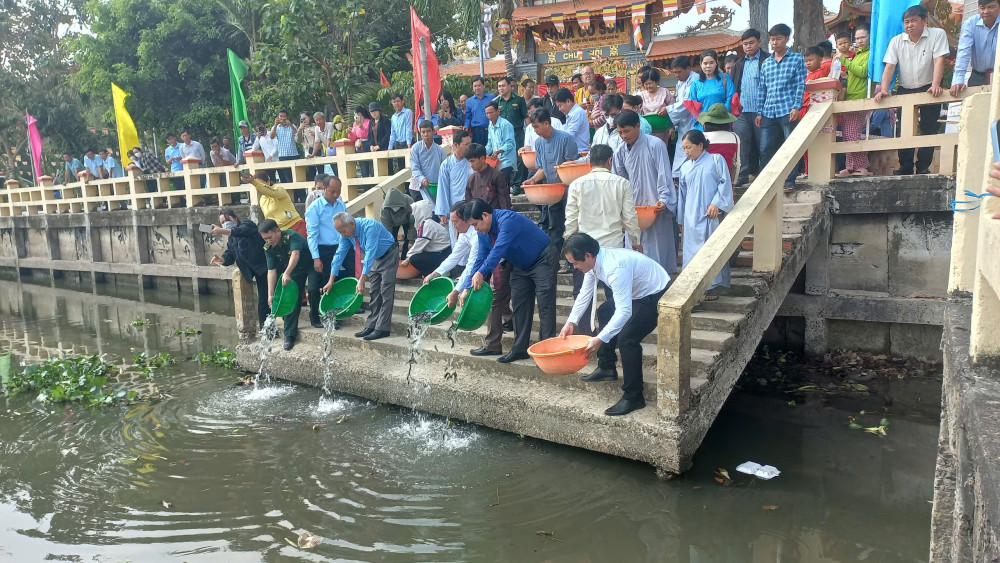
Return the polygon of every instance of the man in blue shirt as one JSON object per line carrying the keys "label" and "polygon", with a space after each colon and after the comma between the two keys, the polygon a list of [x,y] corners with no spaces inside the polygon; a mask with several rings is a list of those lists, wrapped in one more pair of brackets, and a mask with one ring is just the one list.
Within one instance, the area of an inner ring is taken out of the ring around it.
{"label": "man in blue shirt", "polygon": [[[286,110],[280,110],[269,133],[269,138],[276,140],[276,155],[279,161],[294,160],[300,157],[297,145],[294,139],[297,127],[291,123]],[[292,179],[291,169],[282,168],[277,170],[279,178],[282,183],[290,183]]]}
{"label": "man in blue shirt", "polygon": [[978,0],[978,15],[973,16],[963,23],[958,45],[952,82],[951,93],[954,97],[966,88],[966,73],[970,66],[972,71],[968,81],[968,86],[980,86],[990,83],[989,77],[994,67],[998,29],[998,15],[1000,15],[1000,0]]}
{"label": "man in blue shirt", "polygon": [[398,149],[409,148],[413,143],[414,119],[413,111],[404,107],[404,100],[400,94],[394,93],[391,98],[391,102],[394,108],[395,112],[390,118],[391,124],[389,148],[394,149]]}
{"label": "man in blue shirt", "polygon": [[581,107],[575,103],[574,95],[566,88],[561,88],[556,92],[555,99],[555,103],[566,116],[565,126],[562,129],[571,136],[576,143],[576,151],[580,153],[589,151],[590,136],[589,123],[586,111]]}
{"label": "man in blue shirt", "polygon": [[732,78],[742,108],[737,120],[733,125],[733,130],[740,139],[740,159],[741,165],[736,178],[735,185],[744,185],[748,183],[750,174],[758,174],[760,169],[761,129],[754,124],[759,111],[758,99],[760,88],[762,65],[769,55],[761,47],[761,35],[758,30],[750,28],[743,33],[741,42],[746,55],[737,59],[733,69]]}
{"label": "man in blue shirt", "polygon": [[333,260],[329,281],[322,291],[326,293],[331,289],[350,248],[354,248],[357,261],[358,252],[364,254],[356,290],[363,295],[367,281],[371,281],[369,312],[366,322],[366,328],[354,335],[368,341],[380,339],[390,335],[391,317],[394,304],[396,273],[399,261],[398,243],[390,232],[378,221],[366,218],[355,218],[344,211],[334,215],[334,226],[341,236],[338,248]]}
{"label": "man in blue shirt", "polygon": [[[802,103],[805,87],[805,80],[808,73],[803,56],[786,48],[792,30],[786,24],[777,24],[770,29],[768,33],[772,56],[764,61],[761,66],[760,92],[758,96],[758,114],[754,122],[761,130],[761,157],[760,168],[764,168],[793,130],[799,119],[799,109]],[[793,189],[801,167],[801,161],[791,171],[785,181],[784,186],[786,191]]]}
{"label": "man in blue shirt", "polygon": [[[578,155],[576,141],[564,131],[554,129],[551,124],[551,117],[547,109],[541,108],[533,112],[531,117],[533,126],[539,137],[535,142],[536,160],[537,169],[534,175],[523,182],[523,186],[545,183],[561,183],[554,166],[570,162],[575,162]],[[543,215],[543,225],[556,249],[556,256],[561,247],[565,230],[566,193],[560,202],[545,207]]]}
{"label": "man in blue shirt", "polygon": [[65,163],[65,176],[64,183],[67,184],[78,181],[77,174],[85,169],[79,160],[71,156],[71,153],[64,153],[63,156]]}
{"label": "man in blue shirt", "polygon": [[[409,191],[418,193],[420,197],[414,200],[425,199],[434,204],[436,196],[430,193],[430,184],[438,185],[440,168],[447,156],[443,149],[433,141],[434,131],[432,123],[425,119],[420,124],[420,130],[421,141],[413,145],[410,158],[412,174]],[[412,192],[411,197],[416,195]]]}
{"label": "man in blue shirt", "polygon": [[[439,168],[438,193],[435,204],[435,214],[441,217],[448,217],[452,206],[457,203],[463,201],[469,177],[473,173],[465,153],[471,144],[471,138],[465,130],[458,130],[453,134],[452,154],[446,158]],[[448,225],[453,248],[456,244],[458,235],[454,226]]]}
{"label": "man in blue shirt", "polygon": [[[183,171],[183,167],[181,163],[182,158],[181,148],[177,141],[176,136],[171,132],[167,132],[166,137],[167,146],[164,152],[165,162],[171,173]],[[174,190],[183,190],[185,186],[185,179],[181,176],[177,176],[170,179]]]}
{"label": "man in blue shirt", "polygon": [[494,100],[486,105],[485,111],[489,121],[488,132],[488,142],[486,146],[486,151],[491,157],[499,159],[500,164],[499,168],[504,175],[509,186],[516,162],[516,141],[514,129],[511,123],[500,116],[498,103]]}
{"label": "man in blue shirt", "polygon": [[497,269],[502,259],[511,263],[510,281],[513,309],[514,338],[512,349],[496,361],[503,363],[526,359],[535,304],[537,298],[540,324],[539,340],[555,337],[556,287],[558,256],[555,245],[550,244],[547,235],[528,218],[513,210],[493,209],[484,201],[476,199],[462,210],[462,215],[468,214],[468,221],[479,234],[479,248],[472,278],[458,289],[463,291],[459,301],[464,302],[470,287],[479,290],[488,275]]}
{"label": "man in blue shirt", "polygon": [[[330,279],[333,259],[338,249],[341,237],[334,227],[333,217],[340,212],[347,212],[346,206],[341,199],[342,184],[339,178],[332,176],[325,176],[322,196],[313,201],[305,211],[308,247],[313,258],[313,269],[310,273],[308,296],[310,307],[310,320],[313,327],[319,328],[323,327],[319,314],[320,288]],[[347,277],[354,277],[354,268],[353,249],[350,249],[344,263]]]}
{"label": "man in blue shirt", "polygon": [[88,149],[85,155],[83,163],[90,175],[92,179],[101,179],[105,177],[104,160],[99,156],[95,155],[95,151],[92,149]]}
{"label": "man in blue shirt", "polygon": [[485,80],[482,76],[474,78],[473,83],[474,96],[467,99],[465,109],[465,128],[472,136],[472,142],[486,146],[488,142],[488,120],[485,113],[485,105],[494,99],[494,94],[485,93]]}
{"label": "man in blue shirt", "polygon": [[106,177],[113,178],[124,177],[124,171],[121,165],[111,156],[106,149],[102,149],[99,151],[99,155],[104,164]]}

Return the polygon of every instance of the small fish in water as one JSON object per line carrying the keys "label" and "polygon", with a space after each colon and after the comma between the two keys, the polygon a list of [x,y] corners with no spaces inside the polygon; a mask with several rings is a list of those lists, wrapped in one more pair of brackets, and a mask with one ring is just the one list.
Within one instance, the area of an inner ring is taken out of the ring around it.
{"label": "small fish in water", "polygon": [[456,347],[457,322],[453,322],[451,326],[447,331],[446,336],[449,341],[450,341],[452,350]]}

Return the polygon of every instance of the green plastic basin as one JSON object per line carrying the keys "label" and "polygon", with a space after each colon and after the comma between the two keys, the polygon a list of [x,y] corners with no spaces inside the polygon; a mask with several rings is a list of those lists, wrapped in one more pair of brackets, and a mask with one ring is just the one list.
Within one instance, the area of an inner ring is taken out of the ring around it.
{"label": "green plastic basin", "polygon": [[454,288],[454,282],[448,277],[436,277],[428,283],[420,287],[411,300],[408,311],[410,317],[423,313],[434,311],[435,315],[429,319],[429,324],[438,324],[449,318],[453,313],[456,307],[447,307],[447,296]]}
{"label": "green plastic basin", "polygon": [[488,284],[484,283],[479,290],[470,292],[463,306],[459,312],[457,319],[457,326],[458,330],[472,331],[477,329],[483,325],[486,321],[493,303],[493,292],[491,288]]}
{"label": "green plastic basin", "polygon": [[294,309],[299,299],[299,288],[294,280],[290,280],[287,286],[281,285],[281,276],[279,276],[272,299],[272,314],[276,317],[282,317],[291,313]]}
{"label": "green plastic basin", "polygon": [[320,302],[320,313],[324,315],[331,311],[336,311],[335,317],[339,319],[349,317],[356,313],[360,309],[363,300],[363,296],[355,291],[358,282],[357,278],[349,277],[336,281],[329,292],[323,296]]}
{"label": "green plastic basin", "polygon": [[436,198],[437,193],[438,185],[437,183],[429,183],[428,186],[428,190],[431,195],[431,196]]}
{"label": "green plastic basin", "polygon": [[662,116],[655,114],[642,115],[651,126],[653,132],[665,132],[674,126],[669,116]]}

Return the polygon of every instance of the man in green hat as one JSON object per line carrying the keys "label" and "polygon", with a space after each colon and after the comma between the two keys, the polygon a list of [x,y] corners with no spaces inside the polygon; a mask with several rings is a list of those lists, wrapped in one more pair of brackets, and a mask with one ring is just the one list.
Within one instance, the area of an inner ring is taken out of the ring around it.
{"label": "man in green hat", "polygon": [[268,304],[273,308],[273,298],[278,281],[280,268],[281,285],[287,287],[290,282],[294,282],[298,290],[293,310],[283,317],[284,327],[283,350],[290,350],[293,346],[298,333],[298,321],[307,279],[313,263],[307,240],[296,231],[289,229],[281,230],[274,220],[269,219],[262,222],[257,230],[266,243],[264,247],[268,271]]}

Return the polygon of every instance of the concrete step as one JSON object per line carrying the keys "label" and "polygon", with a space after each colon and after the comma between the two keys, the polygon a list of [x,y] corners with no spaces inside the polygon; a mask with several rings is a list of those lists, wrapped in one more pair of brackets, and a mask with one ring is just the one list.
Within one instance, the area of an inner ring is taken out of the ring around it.
{"label": "concrete step", "polygon": [[800,235],[813,219],[810,217],[793,217],[791,218],[784,218],[782,231],[783,235]]}
{"label": "concrete step", "polygon": [[[788,251],[792,250],[797,243],[801,240],[801,234],[788,234],[782,236],[782,249]],[[740,248],[745,251],[752,251],[754,247],[754,234],[749,234],[744,239]]]}
{"label": "concrete step", "polygon": [[744,315],[737,313],[727,312],[711,311],[707,311],[692,313],[692,330],[702,330],[735,334],[738,327],[744,319]]}
{"label": "concrete step", "polygon": [[783,215],[785,218],[810,217],[813,215],[820,204],[814,203],[786,203],[783,207]]}

